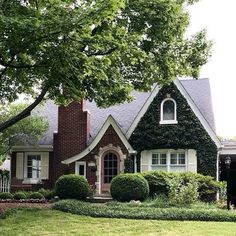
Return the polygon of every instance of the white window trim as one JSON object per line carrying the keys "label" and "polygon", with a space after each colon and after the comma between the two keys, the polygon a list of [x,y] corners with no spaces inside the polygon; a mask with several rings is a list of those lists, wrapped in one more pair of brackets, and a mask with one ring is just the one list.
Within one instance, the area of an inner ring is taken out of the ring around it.
{"label": "white window trim", "polygon": [[27,175],[27,168],[28,156],[33,155],[39,155],[41,160],[42,160],[42,153],[40,152],[26,152],[24,156],[24,179],[22,183],[25,184],[37,184],[41,182],[41,178],[28,178]]}
{"label": "white window trim", "polygon": [[[176,124],[178,123],[177,118],[177,106],[176,101],[172,98],[165,98],[161,103],[160,120],[159,124]],[[172,101],[174,104],[174,120],[163,120],[163,106],[166,101]]]}
{"label": "white window trim", "polygon": [[84,161],[77,161],[75,164],[75,174],[76,174],[80,175],[79,172],[78,173],[79,167],[78,169],[79,166],[80,165],[84,165],[84,175],[81,175],[82,176],[86,179],[87,179],[86,176],[86,162]]}
{"label": "white window trim", "polygon": [[[166,167],[166,171],[169,172],[171,167],[185,167],[185,172],[187,171],[188,163],[188,151],[184,149],[176,149],[178,150],[172,149],[158,149],[154,150],[150,150],[151,158],[150,157],[151,163],[151,165],[150,166],[152,170],[152,167]],[[185,164],[170,164],[171,157],[171,153],[185,153]],[[165,153],[166,155],[166,164],[152,164],[152,154],[162,154]]]}

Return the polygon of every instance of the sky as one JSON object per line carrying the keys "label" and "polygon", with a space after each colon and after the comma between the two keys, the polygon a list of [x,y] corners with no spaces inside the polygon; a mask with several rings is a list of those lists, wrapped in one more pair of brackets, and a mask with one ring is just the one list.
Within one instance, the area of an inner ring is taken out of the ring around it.
{"label": "sky", "polygon": [[215,117],[217,135],[229,138],[236,137],[236,77],[235,73],[236,65],[236,20],[236,0],[202,0],[189,8],[191,16],[191,23],[188,32],[192,33],[200,30],[206,27],[208,34],[208,39],[212,40],[213,42],[212,56],[207,64],[201,69],[201,77],[210,79],[213,106]]}

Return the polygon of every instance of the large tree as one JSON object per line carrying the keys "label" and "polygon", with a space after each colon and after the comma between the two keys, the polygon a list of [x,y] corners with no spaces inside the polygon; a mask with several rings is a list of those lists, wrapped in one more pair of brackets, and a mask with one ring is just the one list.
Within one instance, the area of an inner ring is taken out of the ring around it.
{"label": "large tree", "polygon": [[130,91],[135,90],[149,90],[154,83],[164,84],[169,82],[178,76],[189,76],[198,77],[199,69],[206,62],[209,55],[210,43],[206,41],[205,31],[200,32],[189,38],[185,38],[185,32],[189,22],[189,15],[186,10],[188,5],[197,1],[190,0],[58,0],[0,0],[0,98],[2,103],[14,101],[22,93],[32,95],[35,100],[29,107],[18,115],[0,125],[0,132],[25,117],[29,116],[32,109],[44,98],[51,99],[59,103],[65,103],[83,98],[96,101],[99,106],[106,106],[130,99]]}

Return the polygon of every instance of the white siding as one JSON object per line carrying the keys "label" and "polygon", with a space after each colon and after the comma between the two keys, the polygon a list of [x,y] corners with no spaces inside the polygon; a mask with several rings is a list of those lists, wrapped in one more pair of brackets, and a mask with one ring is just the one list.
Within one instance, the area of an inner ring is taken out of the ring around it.
{"label": "white siding", "polygon": [[151,163],[150,162],[151,157],[147,154],[150,154],[146,151],[142,151],[144,152],[141,152],[141,163],[140,168],[141,172],[148,171],[150,167],[149,167]]}
{"label": "white siding", "polygon": [[187,170],[193,172],[197,173],[197,159],[196,150],[192,149],[189,149],[187,153],[188,153],[187,156],[187,161],[188,159],[187,164],[188,162]]}

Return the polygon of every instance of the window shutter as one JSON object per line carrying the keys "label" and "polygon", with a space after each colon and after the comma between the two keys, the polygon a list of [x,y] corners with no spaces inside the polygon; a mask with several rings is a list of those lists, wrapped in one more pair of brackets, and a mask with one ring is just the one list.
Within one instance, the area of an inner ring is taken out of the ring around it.
{"label": "window shutter", "polygon": [[16,178],[19,179],[23,179],[24,175],[24,153],[17,153],[16,158]]}
{"label": "window shutter", "polygon": [[149,156],[147,152],[146,151],[142,151],[144,152],[141,152],[141,167],[140,165],[141,169],[141,172],[148,171],[149,169]]}
{"label": "window shutter", "polygon": [[41,154],[41,179],[49,179],[49,153],[47,152],[45,152]]}
{"label": "window shutter", "polygon": [[196,150],[192,149],[189,149],[188,152],[188,171],[195,172],[196,174],[197,170],[197,159]]}

